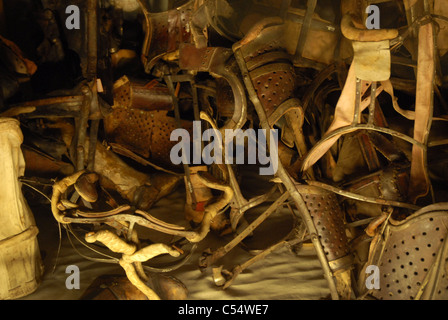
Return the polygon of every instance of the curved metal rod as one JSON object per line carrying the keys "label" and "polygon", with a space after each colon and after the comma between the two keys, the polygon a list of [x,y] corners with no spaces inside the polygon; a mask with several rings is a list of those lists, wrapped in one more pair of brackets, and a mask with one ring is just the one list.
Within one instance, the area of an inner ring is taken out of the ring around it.
{"label": "curved metal rod", "polygon": [[236,130],[242,128],[246,122],[247,118],[247,101],[245,89],[242,83],[236,73],[232,72],[229,67],[223,66],[212,71],[219,76],[226,80],[230,86],[233,93],[234,101],[234,113],[231,119],[230,119],[219,129],[222,133],[226,129],[231,129]]}
{"label": "curved metal rod", "polygon": [[185,230],[185,228],[183,227],[168,223],[156,218],[148,213],[142,210],[136,210],[135,213],[140,215],[152,222],[161,226],[175,230]]}
{"label": "curved metal rod", "polygon": [[200,268],[204,269],[206,268],[221,258],[229,252],[234,248],[241,242],[273,213],[289,198],[290,194],[286,191],[248,226],[240,233],[228,243],[208,255],[204,255],[200,260]]}
{"label": "curved metal rod", "polygon": [[306,90],[302,99],[302,107],[305,113],[308,108],[309,105],[314,97],[315,93],[324,81],[329,78],[332,74],[337,72],[337,68],[336,63],[332,63],[318,73],[318,75],[314,78],[312,82]]}
{"label": "curved metal rod", "polygon": [[118,214],[113,216],[108,217],[92,218],[73,218],[64,216],[61,220],[66,224],[69,223],[77,223],[86,224],[101,223],[116,222],[120,221],[132,223],[167,234],[184,237],[191,237],[197,234],[193,231],[188,231],[176,229],[172,229],[164,226],[159,225],[146,219],[142,217],[129,214]]}
{"label": "curved metal rod", "polygon": [[192,248],[188,254],[179,261],[172,265],[167,266],[163,267],[157,267],[149,266],[142,264],[143,269],[147,270],[151,272],[161,273],[165,273],[174,271],[178,269],[187,263],[193,255],[198,245],[196,243],[194,244],[193,244]]}
{"label": "curved metal rod", "polygon": [[337,194],[341,196],[359,201],[382,205],[405,208],[417,211],[421,209],[421,207],[414,205],[397,201],[378,198],[370,197],[365,196],[346,191],[330,185],[317,181],[306,181],[310,186],[314,186]]}
{"label": "curved metal rod", "polygon": [[100,212],[84,212],[78,209],[75,212],[75,214],[81,216],[85,218],[94,218],[107,217],[112,216],[117,214],[131,209],[131,206],[127,205],[123,205],[116,208],[112,209],[108,211]]}
{"label": "curved metal rod", "polygon": [[340,128],[333,131],[326,136],[321,139],[318,143],[316,143],[304,159],[303,163],[308,163],[309,159],[312,155],[315,150],[318,150],[321,145],[328,140],[334,137],[341,135],[341,136],[358,130],[369,130],[376,131],[394,136],[419,147],[424,150],[428,149],[426,145],[404,134],[388,128],[378,127],[372,125],[366,124],[359,124],[357,125],[351,125]]}
{"label": "curved metal rod", "polygon": [[180,58],[179,64],[182,69],[197,72],[207,72],[213,77],[225,80],[229,85],[232,91],[234,103],[234,109],[232,117],[226,121],[222,128],[218,128],[223,135],[226,129],[238,130],[243,127],[247,120],[247,100],[245,88],[239,76],[239,70],[237,67],[235,59],[232,58],[233,52],[229,49],[221,47],[211,47],[199,49],[193,45],[189,44],[182,47],[181,57],[188,57],[192,55],[202,60],[202,63],[191,62],[191,59],[184,59]]}

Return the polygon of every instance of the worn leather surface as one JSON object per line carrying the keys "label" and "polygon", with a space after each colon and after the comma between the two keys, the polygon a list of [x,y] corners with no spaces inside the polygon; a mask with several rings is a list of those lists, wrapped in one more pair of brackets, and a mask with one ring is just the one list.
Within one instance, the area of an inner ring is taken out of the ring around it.
{"label": "worn leather surface", "polygon": [[382,41],[368,42],[352,41],[354,52],[354,57],[353,62],[357,77],[360,79],[368,81],[382,81],[390,79],[391,69],[391,58],[389,40],[384,40]]}
{"label": "worn leather surface", "polygon": [[[422,143],[426,143],[428,138],[433,112],[432,107],[433,92],[432,90],[435,73],[434,58],[434,33],[432,24],[427,24],[420,27],[419,32],[418,60],[417,81],[417,86],[415,108],[414,139]],[[412,157],[410,177],[410,193],[409,195],[410,201],[415,202],[419,198],[429,193],[430,183],[426,168],[426,152],[414,144],[412,151]]]}
{"label": "worn leather surface", "polygon": [[[379,290],[375,290],[371,293],[375,298],[383,300],[407,300],[419,297],[424,298],[429,293],[424,293],[420,296],[419,290],[426,280],[436,262],[438,254],[442,255],[442,264],[438,283],[434,287],[434,300],[447,300],[447,281],[445,263],[446,256],[443,252],[443,246],[446,241],[447,229],[447,218],[446,203],[439,203],[424,208],[402,221],[392,223],[386,228],[384,236],[384,247],[375,251],[373,263],[379,266],[382,273]],[[426,285],[426,291],[431,286]]]}

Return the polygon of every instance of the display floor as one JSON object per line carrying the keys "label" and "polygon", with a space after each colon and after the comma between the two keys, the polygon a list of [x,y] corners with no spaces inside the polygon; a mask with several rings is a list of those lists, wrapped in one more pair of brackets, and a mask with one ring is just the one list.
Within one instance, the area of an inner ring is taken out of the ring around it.
{"label": "display floor", "polygon": [[[176,277],[188,288],[188,300],[315,300],[328,297],[329,291],[319,262],[311,245],[305,244],[296,255],[287,247],[280,248],[242,272],[234,281],[232,285],[225,290],[215,285],[211,266],[205,272],[201,272],[198,267],[199,258],[204,250],[208,248],[214,250],[226,244],[232,239],[232,235],[221,236],[211,232],[197,247],[189,259],[181,267],[165,274]],[[59,235],[59,228],[50,211],[50,206],[42,205],[32,208],[40,232],[38,238],[45,269],[42,282],[35,292],[23,298],[25,300],[78,300],[97,277],[105,275],[125,275],[123,269],[117,264],[99,262],[87,260],[84,256],[104,258],[81,244],[72,237],[68,237],[65,228],[61,229],[61,242]],[[294,221],[290,210],[286,208],[274,213],[255,230],[251,237],[244,242],[245,246],[251,250],[245,250],[242,245],[237,247],[215,263],[213,267],[223,266],[227,271],[251,258],[257,249],[264,249],[282,239],[290,232]],[[185,202],[185,192],[181,185],[174,193],[159,201],[150,212],[155,216],[168,222],[181,222],[183,218],[183,209]],[[242,186],[248,199],[262,190],[264,181],[260,182],[255,174],[243,181]],[[79,289],[67,289],[66,280],[71,274],[69,266],[73,265],[79,267]],[[275,199],[275,194],[272,199],[244,214],[249,223]],[[151,241],[170,241],[170,236],[149,232],[147,236]],[[154,267],[163,261],[163,257],[145,263]],[[112,254],[106,249],[99,246],[92,246],[102,252]],[[180,258],[169,258],[170,265]],[[70,239],[75,244],[75,248],[71,245]]]}

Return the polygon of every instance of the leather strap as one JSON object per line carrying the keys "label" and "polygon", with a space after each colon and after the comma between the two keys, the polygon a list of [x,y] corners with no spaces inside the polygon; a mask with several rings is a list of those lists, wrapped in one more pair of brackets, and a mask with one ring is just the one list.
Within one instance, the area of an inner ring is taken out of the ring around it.
{"label": "leather strap", "polygon": [[[387,93],[391,96],[392,100],[393,107],[395,111],[407,119],[410,120],[414,121],[416,119],[416,115],[415,111],[402,109],[399,105],[398,103],[398,99],[395,97],[393,88],[391,80],[381,81],[381,85],[386,93]],[[443,115],[439,117],[433,117],[432,120],[436,121],[448,121],[448,117],[447,115]]]}
{"label": "leather strap", "polygon": [[[414,135],[414,139],[426,145],[428,138],[432,120],[433,108],[433,89],[435,73],[435,69],[434,56],[435,52],[434,39],[434,25],[430,23],[420,27],[419,31],[417,83],[415,110]],[[427,195],[430,188],[430,182],[426,168],[426,151],[416,145],[413,145],[410,177],[409,200],[415,203],[417,199]]]}

